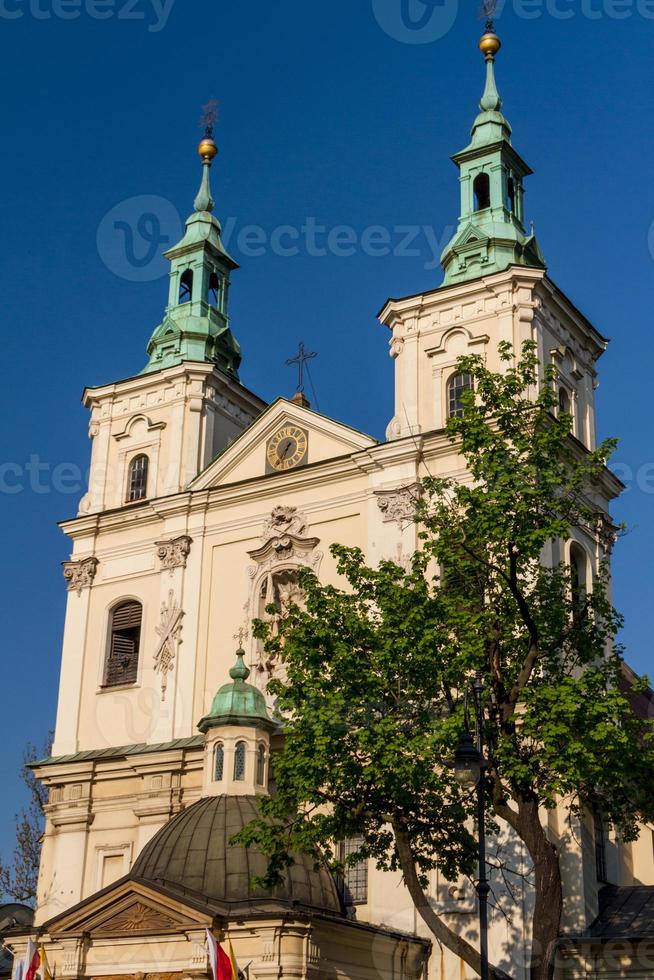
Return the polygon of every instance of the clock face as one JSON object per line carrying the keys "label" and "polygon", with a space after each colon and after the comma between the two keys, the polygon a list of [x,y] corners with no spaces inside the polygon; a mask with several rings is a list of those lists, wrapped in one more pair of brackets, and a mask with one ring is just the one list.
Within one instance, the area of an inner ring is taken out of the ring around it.
{"label": "clock face", "polygon": [[267,471],[282,472],[289,470],[307,462],[308,442],[308,432],[294,425],[289,424],[279,429],[270,439],[267,444],[266,453]]}

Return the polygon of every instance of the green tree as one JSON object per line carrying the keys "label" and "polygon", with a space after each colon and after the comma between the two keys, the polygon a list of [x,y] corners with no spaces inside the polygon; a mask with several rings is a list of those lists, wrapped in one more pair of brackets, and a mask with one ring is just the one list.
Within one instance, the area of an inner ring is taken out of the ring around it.
{"label": "green tree", "polygon": [[[557,411],[554,368],[541,372],[532,343],[527,343],[517,359],[508,344],[499,349],[506,370],[493,374],[477,355],[460,359],[457,369],[472,376],[475,392],[465,393],[463,417],[449,419],[447,434],[466,464],[469,480],[426,479],[418,514],[421,545],[408,572],[389,560],[371,569],[358,549],[333,547],[344,588],[322,585],[308,570],[301,575],[307,605],[292,610],[274,637],[261,622],[255,626],[270,651],[284,661],[287,679],[269,684],[285,723],[284,747],[274,762],[276,795],[261,802],[262,817],[238,836],[241,843],[256,844],[269,856],[268,885],[279,879],[298,848],[333,867],[333,842],[361,835],[364,844],[351,859],[373,858],[381,869],[400,869],[414,904],[435,938],[479,972],[479,953],[434,912],[426,893],[428,872],[437,867],[449,878],[475,874],[474,800],[454,779],[450,760],[464,731],[464,692],[479,669],[485,682],[484,725],[488,750],[489,832],[504,820],[524,844],[534,865],[532,980],[550,979],[562,912],[562,885],[559,854],[542,826],[542,812],[560,805],[575,814],[595,805],[627,841],[636,837],[638,819],[654,817],[651,774],[654,763],[653,725],[636,717],[620,687],[622,656],[615,639],[621,622],[608,597],[609,568],[604,564],[586,592],[563,562],[547,560],[576,529],[594,534],[598,515],[592,501],[604,479],[612,441],[589,453],[571,437],[572,417]],[[495,966],[491,975],[497,980],[507,975]]]}
{"label": "green tree", "polygon": [[24,749],[21,778],[27,790],[27,802],[15,817],[16,836],[11,862],[6,862],[0,858],[0,893],[16,901],[33,905],[36,901],[39,867],[45,819],[44,810],[47,799],[47,789],[37,780],[29,766],[35,759],[49,755],[52,744],[52,732],[40,752],[31,742]]}

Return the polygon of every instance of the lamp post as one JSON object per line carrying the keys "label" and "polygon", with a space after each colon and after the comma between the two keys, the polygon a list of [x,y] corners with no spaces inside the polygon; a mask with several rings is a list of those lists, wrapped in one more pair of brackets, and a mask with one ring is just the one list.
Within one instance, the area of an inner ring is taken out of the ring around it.
{"label": "lamp post", "polygon": [[460,785],[471,789],[476,786],[479,847],[479,869],[476,889],[479,901],[481,980],[489,980],[488,953],[488,896],[490,889],[486,873],[485,815],[486,791],[484,774],[486,767],[484,756],[483,721],[483,695],[484,687],[481,671],[477,671],[476,678],[472,688],[475,713],[475,738],[470,734],[467,707],[466,712],[467,730],[460,743],[454,758],[455,777]]}

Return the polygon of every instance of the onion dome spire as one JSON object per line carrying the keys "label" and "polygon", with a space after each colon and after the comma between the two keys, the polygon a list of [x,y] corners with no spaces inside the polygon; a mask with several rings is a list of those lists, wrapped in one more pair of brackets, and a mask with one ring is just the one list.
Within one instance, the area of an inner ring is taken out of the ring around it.
{"label": "onion dome spire", "polygon": [[486,84],[479,108],[483,111],[500,111],[502,103],[496,85],[494,70],[495,57],[501,48],[501,41],[494,32],[490,31],[483,35],[479,43],[479,47],[485,57],[486,63]]}
{"label": "onion dome spire", "polygon": [[545,262],[533,232],[526,232],[524,208],[524,181],[533,172],[512,145],[510,124],[501,112],[502,104],[495,78],[495,59],[502,45],[492,23],[492,3],[488,0],[486,30],[478,45],[486,63],[485,85],[479,106],[480,111],[473,123],[470,143],[452,158],[459,169],[461,199],[459,224],[453,237],[443,252],[440,260],[445,273],[444,286],[503,271],[513,264],[545,269]]}
{"label": "onion dome spire", "polygon": [[218,153],[218,149],[213,137],[213,126],[207,126],[205,136],[198,145],[198,153],[202,160],[203,171],[200,188],[194,200],[194,208],[196,212],[212,212],[215,204],[211,191],[210,180],[210,169],[213,161]]}
{"label": "onion dome spire", "polygon": [[240,645],[236,653],[236,662],[229,671],[231,681],[221,687],[214,698],[209,714],[202,719],[198,726],[202,732],[225,724],[250,725],[270,730],[275,729],[275,724],[271,719],[267,708],[264,694],[253,685],[246,683],[251,673],[244,661],[245,652]]}
{"label": "onion dome spire", "polygon": [[231,275],[238,265],[225,248],[221,239],[221,224],[213,212],[214,204],[210,184],[210,168],[218,152],[214,137],[214,125],[217,114],[216,103],[209,103],[205,108],[203,119],[204,135],[197,148],[203,166],[202,181],[194,202],[194,209],[186,222],[183,238],[163,255],[171,264],[168,302],[162,322],[155,328],[147,348],[148,361],[142,373],[153,372],[186,362],[213,363],[219,371],[237,380],[241,357],[240,346],[231,331],[229,313],[229,298]]}

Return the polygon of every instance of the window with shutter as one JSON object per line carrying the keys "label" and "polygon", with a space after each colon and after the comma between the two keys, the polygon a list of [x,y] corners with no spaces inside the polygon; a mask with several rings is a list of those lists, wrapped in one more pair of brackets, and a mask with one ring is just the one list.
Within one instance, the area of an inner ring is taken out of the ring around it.
{"label": "window with shutter", "polygon": [[142,614],[142,606],[139,602],[132,601],[121,604],[114,609],[111,618],[109,645],[105,667],[104,687],[112,687],[135,683],[137,678]]}

